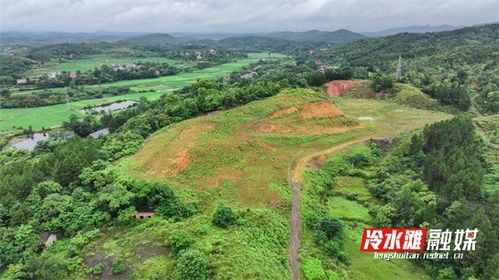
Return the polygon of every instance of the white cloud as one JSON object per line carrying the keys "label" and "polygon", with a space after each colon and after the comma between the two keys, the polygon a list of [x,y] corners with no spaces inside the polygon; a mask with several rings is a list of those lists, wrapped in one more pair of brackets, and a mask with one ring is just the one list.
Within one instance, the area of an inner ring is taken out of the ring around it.
{"label": "white cloud", "polygon": [[116,31],[171,32],[179,31],[204,32],[252,32],[282,30],[301,30],[314,29],[332,30],[340,28],[348,28],[358,31],[370,31],[393,27],[420,24],[443,24],[466,25],[495,21],[499,21],[499,0],[448,0],[444,1],[432,0],[382,0],[378,1],[368,0],[274,0],[248,0],[244,1],[216,0],[78,0],[0,0],[0,29],[5,30],[17,30],[91,31],[101,30]]}

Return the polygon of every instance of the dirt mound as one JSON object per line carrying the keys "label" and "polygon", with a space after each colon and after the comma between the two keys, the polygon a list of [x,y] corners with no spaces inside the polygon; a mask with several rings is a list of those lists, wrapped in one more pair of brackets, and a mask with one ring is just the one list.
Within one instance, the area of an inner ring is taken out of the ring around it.
{"label": "dirt mound", "polygon": [[335,116],[339,115],[343,115],[343,112],[333,104],[329,102],[318,102],[316,103],[308,103],[303,105],[302,110],[300,110],[300,117],[304,119],[317,118],[322,118]]}
{"label": "dirt mound", "polygon": [[336,80],[330,82],[326,84],[327,90],[328,95],[331,97],[335,97],[340,96],[347,91],[355,87],[357,87],[363,85],[363,83],[359,81],[345,80]]}
{"label": "dirt mound", "polygon": [[342,133],[351,129],[350,125],[355,125],[357,122],[349,122],[348,118],[344,116],[343,112],[332,103],[325,101],[320,102],[306,103],[300,106],[294,106],[277,111],[270,116],[262,120],[253,126],[253,130],[262,133],[274,133],[292,135],[290,134],[318,135],[324,133]]}

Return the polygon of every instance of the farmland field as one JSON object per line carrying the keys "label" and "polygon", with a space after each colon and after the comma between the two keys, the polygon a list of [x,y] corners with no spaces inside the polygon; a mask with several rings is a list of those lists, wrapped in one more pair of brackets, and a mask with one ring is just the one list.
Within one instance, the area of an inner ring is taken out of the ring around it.
{"label": "farmland field", "polygon": [[[133,90],[148,91],[148,92],[135,93],[106,98],[84,100],[70,103],[70,110],[68,111],[65,104],[60,104],[34,108],[6,109],[0,109],[0,133],[9,133],[13,131],[13,126],[20,126],[25,128],[31,125],[34,130],[38,130],[44,127],[49,127],[58,126],[72,114],[81,114],[78,110],[85,106],[98,105],[118,100],[130,99],[137,100],[141,97],[145,97],[149,99],[156,99],[166,92],[186,86],[191,84],[199,79],[205,79],[222,77],[240,69],[254,61],[254,59],[243,59],[237,61],[187,73],[151,79],[146,79],[123,81],[99,85],[88,86],[88,88],[98,87],[127,86]],[[56,91],[63,92],[64,88],[50,89]]]}
{"label": "farmland field", "polygon": [[[148,79],[126,80],[96,85],[85,86],[88,88],[111,87],[130,87],[131,90],[148,90],[163,91],[186,86],[200,79],[216,78],[225,76],[234,71],[238,71],[243,67],[255,61],[255,58],[249,58],[247,59],[241,59],[236,61],[190,72],[182,73],[175,75]],[[64,87],[58,87],[60,88],[39,89],[13,92],[13,94],[34,93],[48,91],[64,93]]]}
{"label": "farmland field", "polygon": [[65,72],[74,72],[78,71],[85,72],[105,64],[109,65],[112,64],[124,64],[142,62],[149,62],[166,63],[174,65],[182,65],[185,63],[163,57],[118,57],[107,55],[97,55],[95,56],[91,56],[87,58],[69,60],[61,62],[55,61],[51,61],[44,64],[31,70],[26,73],[28,77],[31,76],[47,74],[54,71]]}

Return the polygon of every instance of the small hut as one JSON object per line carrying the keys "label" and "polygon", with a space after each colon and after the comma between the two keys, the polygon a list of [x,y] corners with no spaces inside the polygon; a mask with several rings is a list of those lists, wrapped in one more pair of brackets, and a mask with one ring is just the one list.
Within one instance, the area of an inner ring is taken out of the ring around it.
{"label": "small hut", "polygon": [[136,213],[135,211],[134,217],[135,219],[140,220],[147,218],[150,218],[155,215],[155,212],[153,211],[137,211]]}
{"label": "small hut", "polygon": [[51,245],[57,241],[57,235],[52,233],[46,232],[41,232],[39,235],[40,238],[44,244],[45,248],[49,248]]}

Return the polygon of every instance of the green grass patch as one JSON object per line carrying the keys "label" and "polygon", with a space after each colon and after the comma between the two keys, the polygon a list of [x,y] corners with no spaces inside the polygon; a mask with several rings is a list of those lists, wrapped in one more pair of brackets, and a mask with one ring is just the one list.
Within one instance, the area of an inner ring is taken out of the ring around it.
{"label": "green grass patch", "polygon": [[396,95],[390,100],[398,104],[404,105],[415,108],[421,109],[425,109],[429,110],[437,107],[437,101],[433,99],[414,86],[408,84],[404,84],[396,83],[394,88]]}
{"label": "green grass patch", "polygon": [[366,188],[364,178],[357,177],[351,176],[344,176],[336,178],[336,186],[333,190],[339,192],[343,196],[355,196],[362,200],[366,200],[372,197],[368,189]]}
{"label": "green grass patch", "polygon": [[339,196],[335,196],[328,199],[328,203],[329,213],[331,216],[343,219],[360,221],[365,222],[369,222],[371,219],[367,208],[363,205],[356,201],[350,200]]}

